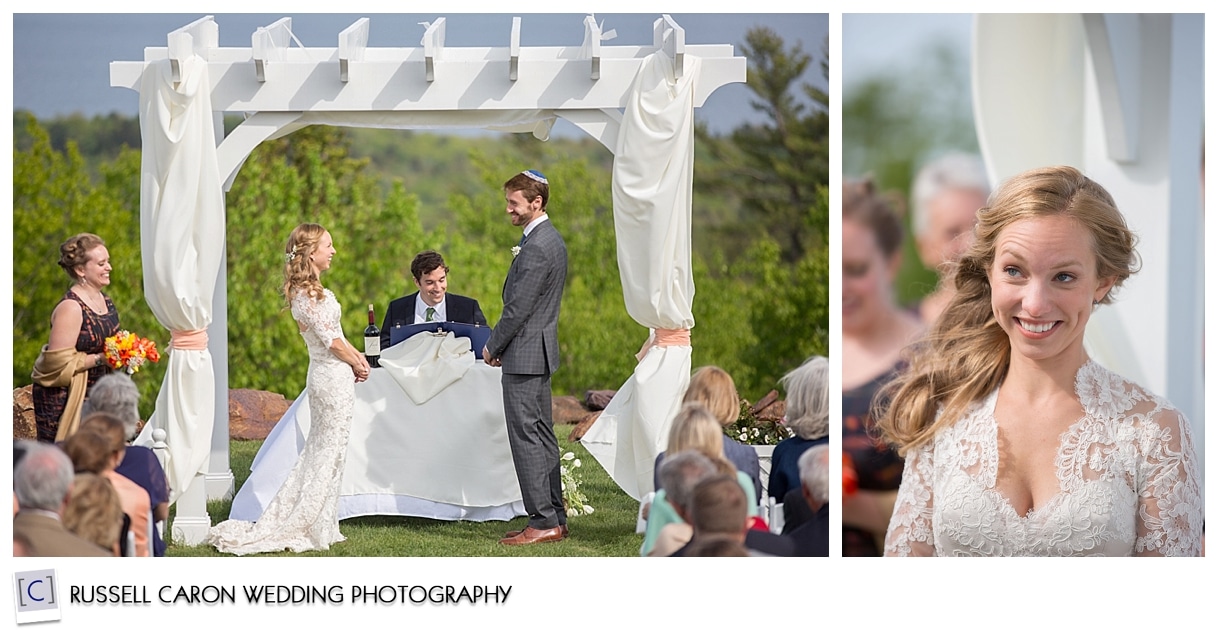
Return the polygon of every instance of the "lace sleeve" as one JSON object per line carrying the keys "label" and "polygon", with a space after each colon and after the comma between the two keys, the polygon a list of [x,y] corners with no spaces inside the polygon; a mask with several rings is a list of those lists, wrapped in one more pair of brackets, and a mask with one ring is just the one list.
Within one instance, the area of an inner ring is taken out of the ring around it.
{"label": "lace sleeve", "polygon": [[330,346],[335,339],[342,337],[342,333],[339,319],[332,316],[332,309],[327,308],[331,302],[335,300],[327,288],[321,301],[315,300],[302,292],[295,295],[292,302],[292,312],[293,316],[301,326],[303,331],[312,331],[326,346]]}
{"label": "lace sleeve", "polygon": [[1194,449],[1188,420],[1176,409],[1168,407],[1158,410],[1146,419],[1140,436],[1137,489],[1138,493],[1137,536],[1134,552],[1136,556],[1201,556],[1203,508]]}
{"label": "lace sleeve", "polygon": [[909,453],[906,458],[900,486],[885,541],[884,556],[935,556],[933,532],[933,488],[934,472],[933,451],[934,445],[933,440]]}

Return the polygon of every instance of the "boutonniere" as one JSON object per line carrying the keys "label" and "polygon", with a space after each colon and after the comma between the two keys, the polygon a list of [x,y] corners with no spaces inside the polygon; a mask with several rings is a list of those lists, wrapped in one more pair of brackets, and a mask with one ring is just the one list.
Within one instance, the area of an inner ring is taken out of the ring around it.
{"label": "boutonniere", "polygon": [[517,245],[519,246],[512,246],[511,250],[513,257],[514,258],[518,256],[521,250],[521,246]]}

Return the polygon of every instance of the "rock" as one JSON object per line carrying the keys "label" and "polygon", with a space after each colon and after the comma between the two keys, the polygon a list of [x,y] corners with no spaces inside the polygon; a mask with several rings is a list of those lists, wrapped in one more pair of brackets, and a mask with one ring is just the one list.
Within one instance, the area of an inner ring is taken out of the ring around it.
{"label": "rock", "polygon": [[293,402],[282,395],[275,393],[249,389],[230,389],[229,394],[229,435],[231,439],[242,440],[264,440],[275,425]]}
{"label": "rock", "polygon": [[568,442],[579,442],[599,417],[603,411],[595,411],[586,415],[572,430],[568,438]]}
{"label": "rock", "polygon": [[32,385],[27,385],[13,390],[13,418],[14,440],[23,439],[36,440],[37,436],[36,424],[32,398]]}
{"label": "rock", "polygon": [[774,421],[779,421],[785,414],[785,401],[780,400],[769,405],[757,413],[757,417],[760,419]]}
{"label": "rock", "polygon": [[578,423],[588,414],[589,410],[585,409],[576,397],[572,396],[560,396],[552,399],[552,418],[554,424],[565,425],[573,425]]}
{"label": "rock", "polygon": [[616,393],[616,390],[588,390],[585,395],[584,404],[587,409],[593,411],[602,410],[606,408],[609,402]]}
{"label": "rock", "polygon": [[751,411],[754,415],[758,415],[765,409],[774,403],[778,400],[778,394],[776,390],[772,390],[756,403],[751,406]]}

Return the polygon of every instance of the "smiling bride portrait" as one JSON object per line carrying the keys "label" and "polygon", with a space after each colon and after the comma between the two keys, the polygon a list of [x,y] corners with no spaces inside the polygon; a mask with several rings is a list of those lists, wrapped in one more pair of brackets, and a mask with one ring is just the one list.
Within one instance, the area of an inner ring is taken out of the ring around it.
{"label": "smiling bride portrait", "polygon": [[1171,403],[1092,361],[1084,347],[1084,332],[1094,311],[1112,302],[1115,290],[1139,268],[1134,236],[1107,190],[1070,166],[1034,169],[1009,178],[979,211],[974,243],[961,257],[950,280],[958,291],[926,339],[912,348],[909,368],[886,386],[892,402],[880,416],[879,426],[887,441],[898,446],[907,461],[885,543],[886,556],[1197,556],[1201,553],[1203,514],[1199,475],[1189,421]]}

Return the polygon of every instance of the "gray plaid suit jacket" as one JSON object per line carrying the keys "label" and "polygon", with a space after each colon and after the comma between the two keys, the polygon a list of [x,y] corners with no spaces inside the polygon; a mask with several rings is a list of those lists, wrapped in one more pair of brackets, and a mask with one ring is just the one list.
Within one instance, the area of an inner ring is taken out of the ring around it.
{"label": "gray plaid suit jacket", "polygon": [[560,364],[557,334],[559,314],[567,267],[567,253],[564,241],[550,220],[537,225],[524,242],[519,253],[514,259],[507,275],[503,291],[504,308],[500,319],[486,345],[490,355],[501,359],[503,372],[509,374],[541,375],[554,373]]}

